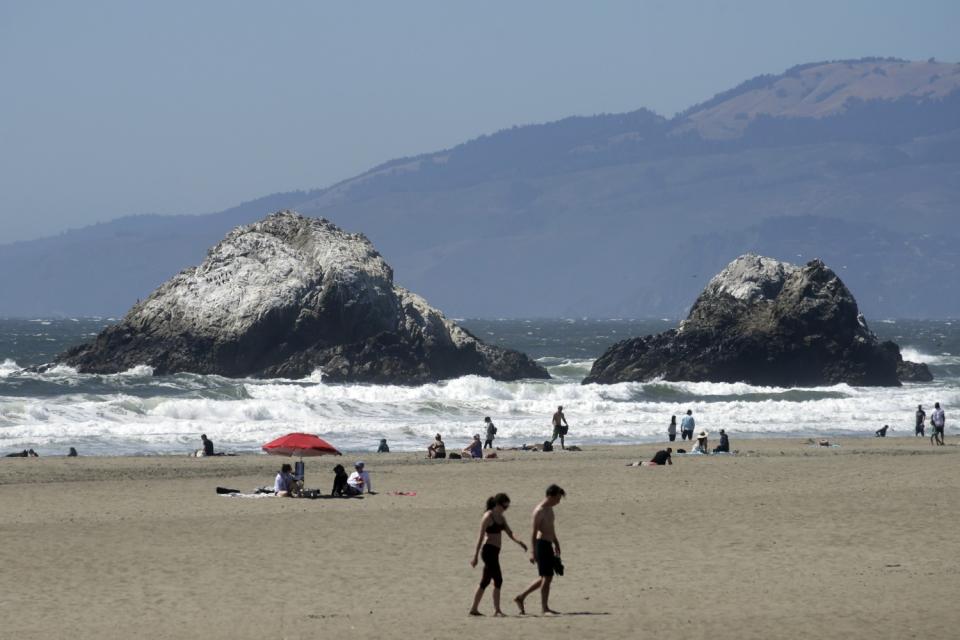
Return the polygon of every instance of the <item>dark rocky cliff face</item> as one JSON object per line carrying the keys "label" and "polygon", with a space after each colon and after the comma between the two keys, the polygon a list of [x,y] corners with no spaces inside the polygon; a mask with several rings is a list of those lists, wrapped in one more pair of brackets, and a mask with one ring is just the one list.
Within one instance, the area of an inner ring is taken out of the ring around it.
{"label": "dark rocky cliff face", "polygon": [[630,339],[612,346],[595,363],[584,383],[608,383],[648,380],[659,377],[669,380],[736,382],[775,386],[814,386],[841,383],[868,386],[899,386],[899,371],[911,380],[920,380],[930,375],[926,366],[903,362],[897,344],[879,341],[869,329],[851,293],[835,273],[817,259],[801,267],[754,255],[744,255],[733,261],[707,284],[680,328],[657,335]]}
{"label": "dark rocky cliff face", "polygon": [[61,354],[59,361],[85,372],[114,373],[140,365],[152,366],[156,374],[189,372],[239,377],[246,376],[304,378],[319,368],[327,380],[414,384],[473,374],[504,380],[549,377],[545,370],[523,354],[486,345],[428,305],[422,298],[393,284],[393,272],[364,236],[344,232],[328,221],[307,218],[285,210],[254,224],[236,229],[210,251],[202,265],[182,271],[130,310],[120,323],[104,330],[94,341]]}

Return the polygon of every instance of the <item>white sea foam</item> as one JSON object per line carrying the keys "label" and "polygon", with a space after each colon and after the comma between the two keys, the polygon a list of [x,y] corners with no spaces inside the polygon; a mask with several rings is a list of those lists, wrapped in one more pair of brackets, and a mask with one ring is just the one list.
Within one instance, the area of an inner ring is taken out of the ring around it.
{"label": "white sea foam", "polygon": [[20,368],[15,361],[9,359],[5,359],[0,365],[0,378],[6,377],[20,370]]}
{"label": "white sea foam", "polygon": [[[960,387],[955,380],[883,389],[839,385],[807,389],[787,389],[735,383],[651,382],[607,385],[579,384],[591,361],[546,358],[555,379],[502,382],[474,376],[414,387],[323,383],[319,373],[304,380],[238,380],[190,374],[154,377],[147,366],[111,376],[78,374],[73,368],[57,366],[41,374],[23,372],[9,359],[0,366],[3,383],[0,398],[0,449],[34,448],[55,453],[74,445],[88,453],[180,452],[197,448],[199,433],[207,433],[221,449],[243,451],[259,450],[260,444],[289,431],[316,432],[346,450],[371,449],[384,436],[395,450],[418,450],[437,432],[443,433],[451,447],[463,445],[472,434],[482,431],[484,416],[490,415],[499,428],[497,444],[507,445],[542,441],[550,435],[550,415],[562,404],[571,426],[570,439],[576,443],[618,443],[662,439],[670,416],[692,409],[698,426],[712,433],[725,427],[734,439],[743,434],[832,434],[844,432],[870,433],[883,424],[891,424],[895,434],[911,429],[914,406],[939,401],[949,407],[960,404]],[[39,392],[22,391],[24,385],[40,385]],[[960,361],[956,356],[948,356],[948,363]]]}
{"label": "white sea foam", "polygon": [[960,356],[945,354],[932,354],[924,353],[912,347],[901,347],[901,354],[904,360],[932,365],[960,365]]}
{"label": "white sea foam", "polygon": [[[394,450],[421,450],[437,431],[443,433],[450,447],[461,446],[483,427],[483,416],[490,415],[499,428],[497,444],[506,446],[542,441],[551,435],[550,415],[562,403],[571,426],[570,440],[577,444],[662,441],[669,417],[692,409],[698,425],[713,434],[721,427],[730,431],[734,443],[751,434],[827,435],[855,432],[867,436],[884,423],[893,426],[893,436],[911,433],[915,406],[942,402],[949,412],[960,403],[960,356],[941,353],[944,349],[958,353],[956,335],[943,328],[918,333],[916,339],[899,339],[905,359],[928,363],[937,379],[933,382],[882,389],[838,385],[808,389],[789,389],[734,383],[649,382],[608,385],[581,385],[593,362],[573,355],[593,352],[581,339],[593,340],[594,333],[609,341],[625,337],[619,325],[588,325],[558,351],[565,357],[539,357],[538,362],[549,369],[554,379],[501,382],[472,376],[420,387],[328,384],[319,370],[305,380],[238,380],[209,375],[154,376],[150,367],[140,366],[116,375],[81,374],[71,367],[55,366],[43,372],[21,370],[20,363],[37,361],[16,351],[0,354],[0,453],[32,447],[44,455],[63,452],[75,445],[83,455],[114,453],[181,453],[199,448],[199,433],[207,433],[221,450],[257,451],[262,443],[288,431],[313,431],[345,450],[372,450],[380,438],[387,438]],[[60,334],[61,325],[49,330],[38,322],[25,334],[38,343]],[[546,325],[539,320],[504,325],[509,334],[520,328],[542,337]],[[499,335],[502,330],[491,324],[488,328]]]}

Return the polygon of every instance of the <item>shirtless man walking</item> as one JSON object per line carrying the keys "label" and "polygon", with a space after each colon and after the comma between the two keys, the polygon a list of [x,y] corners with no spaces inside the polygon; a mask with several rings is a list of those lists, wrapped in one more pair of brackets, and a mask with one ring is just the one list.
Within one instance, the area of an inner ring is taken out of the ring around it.
{"label": "shirtless man walking", "polygon": [[569,426],[563,413],[563,406],[559,406],[552,418],[553,432],[552,431],[551,445],[559,436],[561,443],[561,448],[565,450],[565,436]]}
{"label": "shirtless man walking", "polygon": [[555,518],[553,509],[565,495],[565,491],[556,484],[552,484],[546,490],[546,496],[533,511],[530,562],[537,565],[539,578],[514,600],[520,611],[521,615],[525,614],[524,599],[539,588],[541,592],[541,606],[543,614],[556,614],[557,612],[550,609],[548,603],[550,588],[555,569],[555,557],[560,556],[560,547],[555,530]]}

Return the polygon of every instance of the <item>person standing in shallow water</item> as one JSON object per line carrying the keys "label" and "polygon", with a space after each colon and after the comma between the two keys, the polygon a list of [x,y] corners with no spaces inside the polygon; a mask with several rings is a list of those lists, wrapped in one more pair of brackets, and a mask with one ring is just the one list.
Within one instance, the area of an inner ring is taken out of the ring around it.
{"label": "person standing in shallow water", "polygon": [[673,415],[669,424],[667,434],[670,442],[674,442],[676,437],[677,429],[676,415]]}
{"label": "person standing in shallow water", "polygon": [[481,616],[478,608],[486,588],[492,580],[494,587],[492,596],[494,605],[494,616],[504,616],[500,606],[500,596],[503,579],[499,561],[499,557],[503,532],[526,551],[528,547],[521,541],[516,539],[506,521],[504,511],[510,506],[510,499],[506,494],[500,493],[487,499],[485,512],[480,523],[480,531],[475,552],[470,562],[471,567],[478,565],[478,556],[482,558],[484,566],[481,581],[475,593],[470,615]]}
{"label": "person standing in shallow water", "polygon": [[926,413],[922,410],[922,405],[918,405],[918,407],[915,416],[916,416],[915,429],[915,436],[925,437],[925,425]]}
{"label": "person standing in shallow water", "polygon": [[559,406],[552,418],[553,432],[552,431],[551,445],[559,436],[561,443],[561,448],[565,450],[565,436],[567,433],[569,426],[563,413],[563,406]]}
{"label": "person standing in shallow water", "polygon": [[932,444],[935,440],[937,445],[944,446],[945,417],[945,413],[941,407],[939,402],[936,402],[930,418],[933,433],[932,436]]}
{"label": "person standing in shallow water", "polygon": [[693,440],[693,433],[695,426],[695,421],[692,415],[692,410],[687,410],[686,414],[681,421],[681,440]]}
{"label": "person standing in shallow water", "polygon": [[537,565],[539,578],[514,599],[521,614],[525,614],[524,602],[526,597],[538,589],[541,591],[541,611],[545,614],[556,614],[557,612],[549,608],[550,587],[556,568],[556,562],[560,555],[560,545],[556,534],[553,508],[558,505],[566,492],[556,484],[548,486],[544,499],[533,510],[530,562]]}

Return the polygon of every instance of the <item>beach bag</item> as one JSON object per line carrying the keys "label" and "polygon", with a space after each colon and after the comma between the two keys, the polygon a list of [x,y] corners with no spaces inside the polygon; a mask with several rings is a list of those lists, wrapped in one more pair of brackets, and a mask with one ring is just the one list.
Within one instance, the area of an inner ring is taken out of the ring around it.
{"label": "beach bag", "polygon": [[447,455],[451,459],[461,459],[461,454],[454,452],[452,452]]}
{"label": "beach bag", "polygon": [[553,451],[553,447],[552,443],[548,440],[544,441],[542,449],[545,452],[551,452]]}
{"label": "beach bag", "polygon": [[559,427],[559,431],[560,435],[564,436],[567,435],[569,427],[566,425]]}

